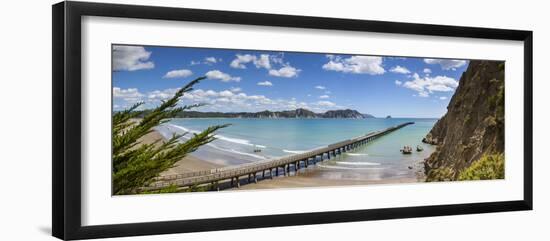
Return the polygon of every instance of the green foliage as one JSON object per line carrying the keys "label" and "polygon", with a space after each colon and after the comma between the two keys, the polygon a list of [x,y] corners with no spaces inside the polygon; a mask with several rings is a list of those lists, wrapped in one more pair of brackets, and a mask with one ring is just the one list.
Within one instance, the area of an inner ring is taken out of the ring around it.
{"label": "green foliage", "polygon": [[113,195],[136,193],[138,188],[148,185],[154,177],[158,176],[162,172],[174,166],[174,164],[189,153],[193,152],[199,147],[208,143],[214,140],[214,132],[228,125],[224,125],[212,126],[200,133],[196,134],[184,143],[177,141],[183,136],[187,134],[175,135],[164,143],[159,140],[149,144],[143,144],[138,140],[145,135],[153,131],[154,127],[167,121],[177,115],[181,111],[197,107],[202,105],[192,105],[180,107],[176,107],[180,98],[187,92],[193,90],[192,86],[198,83],[206,77],[200,77],[186,85],[177,91],[173,97],[165,101],[159,106],[143,115],[142,119],[137,122],[131,120],[142,113],[135,110],[144,103],[138,103],[126,110],[119,112],[113,114],[113,139],[112,143],[113,161],[112,165]]}
{"label": "green foliage", "polygon": [[454,172],[451,168],[447,167],[439,167],[441,168],[431,169],[427,175],[426,181],[428,182],[445,181],[453,181],[454,179]]}
{"label": "green foliage", "polygon": [[485,155],[475,162],[469,167],[460,172],[457,180],[481,180],[500,179],[504,178],[504,154],[495,154],[493,155]]}

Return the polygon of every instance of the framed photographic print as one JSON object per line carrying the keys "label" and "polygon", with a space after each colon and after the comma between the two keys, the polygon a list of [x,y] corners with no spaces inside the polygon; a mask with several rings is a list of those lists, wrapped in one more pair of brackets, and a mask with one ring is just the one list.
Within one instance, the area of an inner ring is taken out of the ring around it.
{"label": "framed photographic print", "polygon": [[66,1],[53,5],[53,235],[62,239],[79,239],[328,223],[523,210],[532,210],[532,31],[526,31],[313,17]]}

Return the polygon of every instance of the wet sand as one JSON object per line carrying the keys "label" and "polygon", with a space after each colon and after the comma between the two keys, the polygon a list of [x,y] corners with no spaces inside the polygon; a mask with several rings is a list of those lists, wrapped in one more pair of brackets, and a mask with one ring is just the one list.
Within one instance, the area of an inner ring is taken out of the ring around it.
{"label": "wet sand", "polygon": [[275,177],[271,180],[269,179],[261,181],[257,183],[253,183],[241,186],[240,188],[234,188],[231,190],[247,190],[266,189],[289,188],[316,187],[325,187],[332,186],[336,187],[340,186],[359,185],[387,184],[398,183],[413,183],[418,182],[416,179],[408,178],[391,179],[381,180],[335,180],[311,177],[303,176],[297,175],[299,176],[279,177]]}
{"label": "wet sand", "polygon": [[[298,173],[290,172],[290,176],[279,175],[281,176],[274,176],[273,179],[268,178],[261,180],[257,183],[249,183],[242,185],[238,188],[233,188],[230,190],[248,190],[265,189],[288,188],[317,187],[325,187],[332,186],[336,187],[340,186],[359,185],[390,184],[423,182],[422,176],[414,177],[400,177],[379,179],[365,180],[341,179],[333,179],[324,177],[318,173],[323,171],[316,167],[308,167],[310,168],[298,170]],[[417,170],[410,170],[413,172],[417,172]]]}

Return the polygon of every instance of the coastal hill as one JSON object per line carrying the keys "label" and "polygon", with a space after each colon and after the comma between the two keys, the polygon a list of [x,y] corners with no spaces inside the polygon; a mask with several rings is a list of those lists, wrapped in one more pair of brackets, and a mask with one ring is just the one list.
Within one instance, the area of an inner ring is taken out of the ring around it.
{"label": "coastal hill", "polygon": [[179,118],[334,118],[351,119],[374,118],[374,116],[367,114],[362,114],[358,111],[349,109],[341,110],[332,110],[322,113],[315,113],[306,109],[300,108],[295,110],[279,111],[267,111],[269,110],[258,112],[231,112],[227,113],[219,112],[209,112],[187,111],[181,112],[176,116]]}
{"label": "coastal hill", "polygon": [[424,166],[428,181],[441,180],[458,180],[461,172],[477,161],[490,155],[500,154],[504,153],[504,63],[497,61],[476,61],[472,60],[460,79],[459,85],[447,108],[447,113],[437,122],[429,133],[422,141],[426,143],[437,145],[436,151],[431,156],[425,160]]}

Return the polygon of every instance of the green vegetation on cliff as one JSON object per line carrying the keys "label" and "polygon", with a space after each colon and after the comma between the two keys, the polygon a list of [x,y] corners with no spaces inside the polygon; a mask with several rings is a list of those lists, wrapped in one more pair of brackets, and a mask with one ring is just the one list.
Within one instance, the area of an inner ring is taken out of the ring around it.
{"label": "green vegetation on cliff", "polygon": [[505,171],[504,166],[504,154],[494,154],[492,155],[485,155],[478,160],[473,162],[469,167],[457,173],[457,172],[452,169],[448,167],[434,169],[430,170],[427,181],[450,181],[455,180],[455,176],[457,176],[456,180],[482,180],[503,179]]}
{"label": "green vegetation on cliff", "polygon": [[504,154],[495,154],[493,155],[486,155],[472,164],[471,166],[460,172],[458,176],[458,180],[479,180],[504,179]]}

